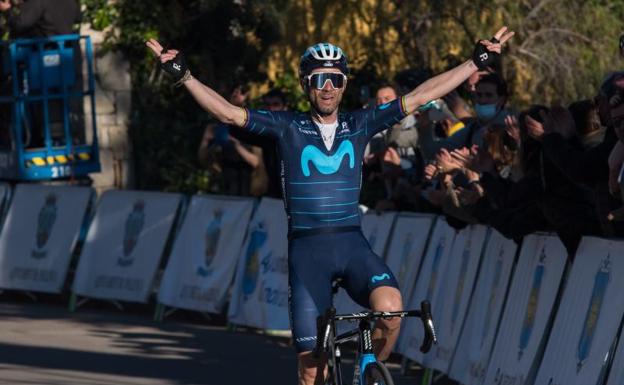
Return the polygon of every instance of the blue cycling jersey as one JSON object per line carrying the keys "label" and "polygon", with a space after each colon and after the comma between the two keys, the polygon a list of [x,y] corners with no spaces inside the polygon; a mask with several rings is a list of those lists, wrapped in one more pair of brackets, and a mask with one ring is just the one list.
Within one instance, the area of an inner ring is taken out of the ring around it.
{"label": "blue cycling jersey", "polygon": [[358,207],[361,184],[361,169],[363,156],[366,145],[373,135],[394,125],[406,116],[403,97],[394,101],[369,109],[363,109],[348,113],[339,113],[335,139],[330,150],[326,149],[317,126],[312,120],[310,114],[294,112],[276,112],[260,110],[247,110],[247,119],[245,127],[250,133],[272,137],[277,141],[281,160],[281,176],[284,201],[289,224],[289,232],[333,226],[360,226]]}

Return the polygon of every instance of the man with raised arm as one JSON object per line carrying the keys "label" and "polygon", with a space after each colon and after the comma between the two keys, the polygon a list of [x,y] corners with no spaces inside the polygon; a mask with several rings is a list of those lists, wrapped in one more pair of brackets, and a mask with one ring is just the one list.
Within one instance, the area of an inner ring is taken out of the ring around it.
{"label": "man with raised arm", "polygon": [[[166,50],[154,39],[145,43],[160,60],[162,68],[191,93],[201,107],[223,123],[237,126],[252,133],[272,137],[279,146],[283,196],[289,224],[289,274],[291,326],[299,363],[299,385],[323,385],[324,362],[320,362],[311,354],[316,342],[316,319],[331,305],[331,282],[341,277],[341,285],[356,302],[375,311],[402,311],[402,300],[396,279],[380,257],[374,254],[361,232],[358,202],[361,185],[361,165],[365,146],[373,135],[392,126],[419,107],[454,90],[477,70],[487,68],[500,53],[502,45],[514,35],[503,26],[490,41],[482,40],[477,43],[472,59],[423,83],[402,97],[374,108],[348,112],[338,111],[347,82],[348,68],[347,59],[341,49],[329,43],[319,43],[308,48],[301,57],[299,69],[300,82],[310,101],[311,111],[307,113],[252,110],[235,106],[191,75],[180,52],[176,50]],[[375,352],[381,361],[388,357],[399,335],[400,319],[394,318],[378,322],[373,335]]]}

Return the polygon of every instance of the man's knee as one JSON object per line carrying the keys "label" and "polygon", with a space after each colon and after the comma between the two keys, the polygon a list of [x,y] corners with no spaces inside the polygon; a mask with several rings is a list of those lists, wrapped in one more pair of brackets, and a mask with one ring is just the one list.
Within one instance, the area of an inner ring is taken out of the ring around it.
{"label": "man's knee", "polygon": [[[378,287],[371,293],[370,300],[371,306],[373,311],[377,311],[394,312],[403,310],[402,298],[399,290],[393,287]],[[401,318],[397,317],[386,319],[381,319],[377,325],[385,329],[392,330],[400,328]]]}
{"label": "man's knee", "polygon": [[319,358],[315,358],[313,352],[306,352],[304,353],[300,353],[298,357],[299,365],[299,384],[312,385],[316,385],[323,384],[326,363],[326,359],[325,355],[321,355]]}

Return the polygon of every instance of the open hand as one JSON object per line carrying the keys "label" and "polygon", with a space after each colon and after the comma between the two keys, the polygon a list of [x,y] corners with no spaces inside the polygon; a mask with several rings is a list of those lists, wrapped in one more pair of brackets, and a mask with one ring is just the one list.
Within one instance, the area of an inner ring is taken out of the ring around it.
{"label": "open hand", "polygon": [[518,146],[521,142],[520,131],[517,118],[516,117],[512,115],[508,115],[505,119],[506,133],[515,141]]}
{"label": "open hand", "polygon": [[452,172],[463,167],[459,164],[458,164],[448,151],[443,147],[436,155],[436,161],[439,168],[445,173]]}
{"label": "open hand", "polygon": [[543,124],[538,121],[527,115],[525,118],[525,121],[527,130],[527,134],[532,138],[536,140],[541,140],[544,134],[544,128]]}

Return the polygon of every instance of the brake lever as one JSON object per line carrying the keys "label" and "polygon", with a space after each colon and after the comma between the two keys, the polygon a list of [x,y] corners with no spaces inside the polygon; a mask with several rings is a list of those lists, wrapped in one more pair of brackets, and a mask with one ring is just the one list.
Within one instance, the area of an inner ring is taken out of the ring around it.
{"label": "brake lever", "polygon": [[421,313],[420,317],[423,324],[424,332],[424,337],[422,345],[420,346],[420,350],[423,354],[429,352],[433,344],[437,344],[437,338],[433,321],[431,313],[431,306],[429,302],[425,300],[421,302]]}

